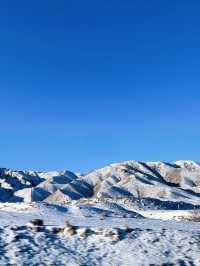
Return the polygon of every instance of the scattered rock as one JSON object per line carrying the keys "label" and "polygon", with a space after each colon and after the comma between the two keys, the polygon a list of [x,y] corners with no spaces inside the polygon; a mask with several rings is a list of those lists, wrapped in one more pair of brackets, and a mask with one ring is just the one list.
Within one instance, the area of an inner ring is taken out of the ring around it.
{"label": "scattered rock", "polygon": [[111,236],[111,239],[115,242],[119,241],[120,239],[120,238],[119,234],[115,234]]}
{"label": "scattered rock", "polygon": [[89,230],[86,228],[79,228],[78,230],[77,228],[77,233],[80,237],[84,238],[89,234]]}
{"label": "scattered rock", "polygon": [[53,232],[51,233],[57,234],[63,232],[63,228],[53,227],[51,229],[50,227],[50,232]]}
{"label": "scattered rock", "polygon": [[134,229],[129,227],[127,224],[125,229],[126,233],[129,233],[133,232]]}
{"label": "scattered rock", "polygon": [[65,236],[71,236],[76,234],[76,230],[72,227],[68,227],[64,228],[64,229],[62,234]]}
{"label": "scattered rock", "polygon": [[32,226],[43,226],[44,224],[43,225],[43,220],[41,219],[34,219],[29,222]]}
{"label": "scattered rock", "polygon": [[31,231],[34,233],[40,232],[42,229],[40,226],[35,226],[31,228]]}

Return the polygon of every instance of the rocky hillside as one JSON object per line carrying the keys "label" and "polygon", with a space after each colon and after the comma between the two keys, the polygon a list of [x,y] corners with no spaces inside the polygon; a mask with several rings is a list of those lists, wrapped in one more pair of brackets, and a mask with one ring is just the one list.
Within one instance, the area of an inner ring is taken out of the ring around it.
{"label": "rocky hillside", "polygon": [[12,171],[4,168],[0,169],[0,202],[18,202],[23,201],[27,202],[38,201],[44,201],[52,203],[62,203],[71,200],[75,200],[87,198],[98,199],[103,199],[110,198],[114,200],[125,199],[130,199],[138,204],[145,206],[168,208],[189,208],[195,205],[200,205],[200,165],[192,161],[177,161],[172,163],[158,162],[148,162],[127,161],[113,164],[93,171],[85,175],[77,175],[69,171],[55,172]]}

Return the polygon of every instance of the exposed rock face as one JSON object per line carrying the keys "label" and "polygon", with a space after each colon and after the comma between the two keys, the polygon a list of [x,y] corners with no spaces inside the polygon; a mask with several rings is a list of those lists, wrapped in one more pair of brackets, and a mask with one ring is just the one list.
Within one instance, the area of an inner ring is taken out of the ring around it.
{"label": "exposed rock face", "polygon": [[116,198],[125,197],[146,198],[155,199],[163,201],[184,202],[195,204],[200,204],[200,165],[191,161],[180,161],[169,164],[170,163],[156,162],[148,162],[148,163],[132,161],[126,161],[128,162],[117,163],[98,170],[93,171],[84,177],[84,180],[93,186],[96,197],[112,197]]}
{"label": "exposed rock face", "polygon": [[0,201],[24,201],[28,202],[35,201],[61,202],[74,199],[87,198],[132,198],[149,202],[169,202],[174,203],[200,205],[200,165],[192,161],[179,161],[171,163],[157,162],[148,162],[126,161],[109,165],[104,168],[93,171],[85,175],[77,175],[69,171],[57,172],[32,172],[14,171],[4,168],[0,169]]}

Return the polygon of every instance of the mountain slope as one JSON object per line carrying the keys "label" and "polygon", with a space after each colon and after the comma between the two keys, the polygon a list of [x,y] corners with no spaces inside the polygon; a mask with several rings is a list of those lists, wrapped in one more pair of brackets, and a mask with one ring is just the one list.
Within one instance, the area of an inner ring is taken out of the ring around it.
{"label": "mountain slope", "polygon": [[53,203],[58,203],[69,200],[77,200],[83,198],[103,199],[110,198],[114,200],[125,199],[130,199],[134,202],[138,202],[144,205],[155,205],[165,207],[169,207],[173,205],[173,208],[186,207],[188,208],[193,205],[200,205],[200,165],[192,161],[179,161],[171,163],[159,162],[152,162],[126,161],[125,162],[115,163],[100,169],[95,170],[85,175],[77,175],[69,171],[57,172],[52,172],[14,171],[4,168],[0,169],[0,182],[1,186],[0,201],[4,202],[22,201],[30,202],[35,201],[45,201]]}

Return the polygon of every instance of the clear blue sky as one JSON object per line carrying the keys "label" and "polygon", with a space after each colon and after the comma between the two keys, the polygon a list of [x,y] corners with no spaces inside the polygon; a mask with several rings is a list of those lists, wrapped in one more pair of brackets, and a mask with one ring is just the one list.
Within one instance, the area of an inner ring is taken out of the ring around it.
{"label": "clear blue sky", "polygon": [[143,160],[161,160],[170,161],[178,159],[190,159],[200,161],[200,1],[172,0],[167,1],[157,0],[124,0],[102,1],[75,0],[71,1],[57,0],[9,0],[0,2],[0,165],[17,169],[33,169],[37,170],[68,169],[82,172],[114,162],[128,159]]}

